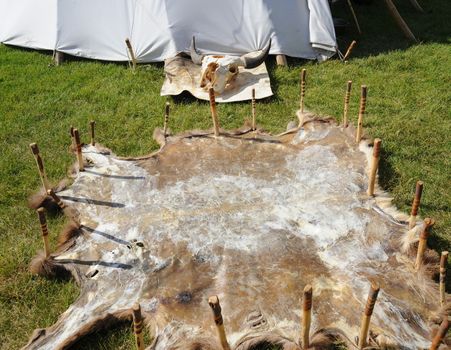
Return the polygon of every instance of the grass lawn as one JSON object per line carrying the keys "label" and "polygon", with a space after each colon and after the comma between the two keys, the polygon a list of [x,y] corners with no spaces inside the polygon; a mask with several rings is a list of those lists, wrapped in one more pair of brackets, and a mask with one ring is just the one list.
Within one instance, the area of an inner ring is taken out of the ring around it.
{"label": "grass lawn", "polygon": [[[40,184],[34,160],[29,149],[31,141],[39,144],[49,177],[55,183],[63,177],[74,159],[67,151],[70,140],[68,132],[70,125],[78,126],[86,143],[89,120],[95,119],[97,123],[97,140],[120,155],[143,155],[158,146],[152,139],[153,128],[162,126],[165,98],[159,95],[164,76],[162,64],[141,65],[135,75],[125,65],[82,60],[70,60],[60,67],[47,67],[51,60],[51,54],[0,46],[0,318],[0,349],[17,349],[24,345],[35,328],[51,326],[65,309],[78,297],[78,288],[73,281],[57,281],[31,276],[27,269],[31,259],[42,246],[36,213],[27,208],[27,197],[38,189]],[[450,180],[451,122],[451,25],[451,2],[438,0],[421,1],[425,9],[425,14],[416,13],[407,0],[399,0],[399,10],[422,42],[413,46],[404,39],[380,1],[369,6],[355,6],[365,34],[360,37],[350,29],[345,37],[338,38],[343,52],[352,39],[356,38],[359,43],[347,65],[335,59],[322,64],[290,59],[288,67],[276,67],[271,57],[269,67],[275,96],[257,104],[258,123],[271,132],[283,132],[288,122],[295,119],[299,90],[298,81],[301,67],[308,68],[308,83],[306,105],[309,110],[341,119],[345,82],[350,79],[354,82],[351,119],[356,123],[358,104],[358,87],[364,83],[368,85],[369,95],[364,127],[367,134],[382,138],[381,182],[384,188],[393,194],[397,206],[404,211],[409,211],[416,180],[421,179],[425,182],[420,215],[434,217],[437,223],[428,244],[439,251],[451,248]],[[194,128],[210,128],[209,104],[184,95],[170,100],[172,107],[170,126],[174,133]],[[130,325],[124,325],[89,337],[77,344],[76,349],[134,349]],[[218,110],[223,128],[239,127],[250,114],[250,103],[219,104]],[[63,217],[49,218],[52,245],[56,246],[56,237],[65,222]],[[337,9],[336,14],[351,19],[347,10]]]}

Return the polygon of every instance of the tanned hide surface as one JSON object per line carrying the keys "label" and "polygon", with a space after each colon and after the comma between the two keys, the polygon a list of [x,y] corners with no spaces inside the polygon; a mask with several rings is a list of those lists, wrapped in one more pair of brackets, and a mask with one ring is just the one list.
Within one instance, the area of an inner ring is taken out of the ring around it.
{"label": "tanned hide surface", "polygon": [[312,332],[339,333],[351,349],[358,330],[370,283],[375,280],[382,286],[371,323],[372,334],[383,336],[404,349],[424,348],[430,344],[428,319],[439,309],[438,291],[427,275],[413,271],[414,258],[401,252],[401,243],[407,232],[406,217],[390,207],[390,199],[380,190],[374,198],[366,195],[368,180],[368,160],[371,150],[366,141],[357,146],[351,131],[327,121],[313,120],[296,130],[277,137],[256,133],[229,134],[215,138],[208,132],[170,137],[158,153],[140,160],[121,160],[92,146],[83,147],[83,156],[91,165],[77,175],[71,187],[58,194],[66,203],[79,211],[82,234],[71,240],[52,257],[53,261],[71,271],[81,287],[80,296],[52,327],[37,332],[24,349],[59,349],[67,347],[84,334],[114,317],[129,317],[132,304],[139,302],[155,340],[149,349],[220,349],[207,297],[218,294],[222,308],[225,328],[232,349],[246,349],[263,340],[283,344],[286,349],[298,349],[302,313],[300,299],[305,284],[313,284]]}

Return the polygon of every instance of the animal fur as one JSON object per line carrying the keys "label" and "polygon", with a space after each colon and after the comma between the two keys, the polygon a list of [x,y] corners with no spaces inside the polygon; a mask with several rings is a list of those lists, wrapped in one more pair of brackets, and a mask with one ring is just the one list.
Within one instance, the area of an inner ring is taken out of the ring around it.
{"label": "animal fur", "polygon": [[52,256],[46,257],[44,252],[40,251],[32,260],[30,264],[29,269],[32,274],[39,275],[43,277],[52,278],[64,278],[68,277],[68,271],[62,266],[56,263]]}
{"label": "animal fur", "polygon": [[77,223],[73,221],[71,221],[65,226],[63,230],[58,237],[58,245],[61,246],[65,244],[69,241],[77,237],[83,233],[81,226]]}

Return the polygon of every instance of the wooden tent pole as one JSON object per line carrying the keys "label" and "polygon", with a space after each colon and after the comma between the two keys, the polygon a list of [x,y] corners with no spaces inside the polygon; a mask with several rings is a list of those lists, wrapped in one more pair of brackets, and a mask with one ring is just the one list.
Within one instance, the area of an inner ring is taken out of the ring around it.
{"label": "wooden tent pole", "polygon": [[392,17],[395,21],[400,29],[402,30],[404,34],[408,39],[413,41],[416,42],[418,41],[404,20],[398,11],[392,0],[385,0],[385,3]]}

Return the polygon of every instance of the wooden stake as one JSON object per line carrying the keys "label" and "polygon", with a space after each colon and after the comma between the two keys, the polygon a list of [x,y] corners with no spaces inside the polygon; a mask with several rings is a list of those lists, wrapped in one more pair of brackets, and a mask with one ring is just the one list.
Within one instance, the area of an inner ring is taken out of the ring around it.
{"label": "wooden stake", "polygon": [[277,56],[276,54],[276,62],[278,66],[286,66],[287,64],[287,60],[286,56],[282,54],[278,54]]}
{"label": "wooden stake", "polygon": [[422,8],[416,0],[410,0],[411,3],[414,8],[419,12],[424,12],[423,8]]}
{"label": "wooden stake", "polygon": [[223,323],[223,319],[221,311],[221,307],[217,296],[211,296],[208,300],[208,302],[213,312],[214,320],[217,328],[218,334],[222,348],[224,350],[230,350],[230,347],[227,340]]}
{"label": "wooden stake", "polygon": [[91,138],[91,145],[94,146],[95,146],[95,121],[93,120],[90,121]]}
{"label": "wooden stake", "polygon": [[132,63],[132,69],[135,70],[136,68],[137,62],[136,57],[135,55],[130,41],[129,38],[126,38],[125,40],[130,56]]}
{"label": "wooden stake", "polygon": [[420,234],[416,260],[415,265],[415,269],[418,270],[422,264],[423,262],[423,258],[427,245],[427,239],[429,235],[430,231],[430,229],[435,223],[434,219],[429,218],[425,218],[424,221],[424,226],[422,231]]}
{"label": "wooden stake", "polygon": [[46,191],[51,188],[48,181],[43,162],[42,158],[41,158],[38,146],[36,143],[31,143],[30,146],[32,152],[36,161],[40,178],[42,183],[45,190]]}
{"label": "wooden stake", "polygon": [[344,102],[343,124],[344,128],[348,126],[348,115],[350,98],[352,86],[352,82],[350,79],[347,83],[347,85]]}
{"label": "wooden stake", "polygon": [[417,42],[416,38],[402,17],[398,11],[392,0],[385,0],[385,3],[392,17],[407,38],[415,42]]}
{"label": "wooden stake", "polygon": [[215,93],[213,88],[210,88],[209,91],[210,106],[212,118],[213,120],[214,129],[214,133],[216,137],[219,136],[219,123],[217,113],[215,97]]}
{"label": "wooden stake", "polygon": [[347,0],[347,2],[353,17],[355,23],[359,34],[362,34],[361,28],[358,21],[356,14],[352,5],[351,0]]}
{"label": "wooden stake", "polygon": [[434,350],[438,349],[441,343],[446,336],[449,328],[449,325],[448,316],[445,316],[433,340],[429,349],[430,350]]}
{"label": "wooden stake", "polygon": [[135,303],[132,308],[133,318],[134,331],[135,337],[136,349],[140,350],[144,350],[143,331],[143,320],[141,312],[141,308],[139,303]]}
{"label": "wooden stake", "polygon": [[309,284],[304,287],[303,293],[303,302],[302,309],[303,307],[302,330],[302,335],[301,333],[302,341],[302,349],[306,349],[310,346],[309,342],[310,336],[311,316],[312,304],[312,286]]}
{"label": "wooden stake", "polygon": [[37,209],[38,217],[40,222],[41,228],[42,236],[44,243],[44,249],[46,258],[49,257],[50,253],[51,253],[50,248],[49,242],[48,235],[49,234],[46,220],[45,212],[44,208],[41,207]]}
{"label": "wooden stake", "polygon": [[84,171],[84,168],[83,159],[81,147],[80,138],[79,134],[78,129],[75,128],[73,131],[74,133],[74,137],[76,145],[77,155],[78,162],[79,166],[79,171]]}
{"label": "wooden stake", "polygon": [[256,103],[255,94],[255,90],[253,87],[252,92],[252,100],[251,104],[252,108],[252,130],[255,131],[256,129]]}
{"label": "wooden stake", "polygon": [[60,65],[64,62],[65,56],[63,52],[58,51],[54,51],[54,60],[55,66],[59,66]]}
{"label": "wooden stake", "polygon": [[440,268],[440,301],[442,308],[446,303],[446,273],[448,257],[448,251],[444,251],[441,253]]}
{"label": "wooden stake", "polygon": [[300,109],[302,115],[304,112],[304,104],[306,85],[306,69],[302,69],[301,74],[301,88],[300,105]]}
{"label": "wooden stake", "polygon": [[72,125],[70,128],[71,143],[72,145],[72,149],[75,153],[76,149],[76,144],[74,134],[74,128]]}
{"label": "wooden stake", "polygon": [[65,209],[66,208],[66,204],[61,200],[59,196],[57,196],[55,192],[51,189],[50,188],[47,192],[47,193],[57,204],[61,209]]}
{"label": "wooden stake", "polygon": [[164,124],[163,132],[164,130],[164,137],[168,136],[167,135],[168,124],[169,120],[170,108],[170,103],[166,101],[165,106]]}
{"label": "wooden stake", "polygon": [[373,312],[374,306],[376,302],[380,288],[378,284],[372,282],[370,289],[366,305],[365,310],[362,317],[361,326],[358,341],[358,348],[363,349],[367,344],[367,339],[369,328],[371,317]]}
{"label": "wooden stake", "polygon": [[411,229],[415,226],[416,222],[416,217],[418,213],[418,209],[419,207],[422,194],[423,186],[423,182],[421,181],[417,181],[416,186],[415,195],[413,200],[411,212],[409,220],[409,229]]}
{"label": "wooden stake", "polygon": [[380,152],[381,140],[377,138],[374,141],[373,150],[373,154],[370,171],[369,182],[368,190],[367,192],[369,196],[373,196],[374,195],[374,191],[376,176],[377,171],[380,157]]}
{"label": "wooden stake", "polygon": [[362,84],[361,89],[361,94],[359,112],[357,129],[356,134],[356,142],[359,143],[361,139],[362,133],[363,121],[363,117],[365,113],[366,108],[367,90],[367,86]]}
{"label": "wooden stake", "polygon": [[354,39],[349,46],[343,58],[343,61],[347,61],[347,60],[349,57],[351,53],[357,42]]}

